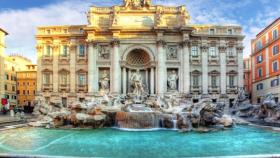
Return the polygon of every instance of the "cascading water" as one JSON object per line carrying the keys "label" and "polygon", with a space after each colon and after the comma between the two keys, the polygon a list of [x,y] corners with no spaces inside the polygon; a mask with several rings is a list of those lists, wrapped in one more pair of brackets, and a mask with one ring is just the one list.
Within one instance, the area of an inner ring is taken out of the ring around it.
{"label": "cascading water", "polygon": [[173,130],[177,130],[177,114],[173,114],[172,117],[173,126]]}

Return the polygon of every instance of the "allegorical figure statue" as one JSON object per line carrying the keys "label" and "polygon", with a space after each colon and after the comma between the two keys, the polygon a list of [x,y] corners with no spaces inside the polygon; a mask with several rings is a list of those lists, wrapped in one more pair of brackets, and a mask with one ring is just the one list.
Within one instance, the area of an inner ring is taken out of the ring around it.
{"label": "allegorical figure statue", "polygon": [[169,74],[167,81],[168,79],[168,89],[171,90],[177,90],[177,84],[178,76],[175,70],[173,70],[170,75]]}
{"label": "allegorical figure statue", "polygon": [[143,82],[142,81],[142,77],[139,70],[137,70],[137,71],[133,73],[130,80],[133,88],[133,94],[138,95],[138,96],[143,94],[144,92]]}
{"label": "allegorical figure statue", "polygon": [[108,91],[109,89],[109,80],[110,82],[109,76],[106,70],[104,70],[102,75],[100,79],[100,90],[104,91]]}

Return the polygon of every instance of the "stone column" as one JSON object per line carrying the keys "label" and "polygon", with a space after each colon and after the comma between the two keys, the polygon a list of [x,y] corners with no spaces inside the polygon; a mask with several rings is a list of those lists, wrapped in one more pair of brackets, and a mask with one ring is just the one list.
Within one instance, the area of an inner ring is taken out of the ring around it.
{"label": "stone column", "polygon": [[157,52],[158,56],[157,71],[157,79],[158,77],[157,84],[157,94],[164,94],[167,90],[167,79],[166,74],[167,76],[166,63],[166,53],[164,48],[165,46],[165,42],[161,40],[157,41]]}
{"label": "stone column", "polygon": [[201,45],[202,54],[201,52],[202,60],[202,94],[204,95],[208,95],[208,46],[204,45],[202,47]]}
{"label": "stone column", "polygon": [[78,49],[77,45],[70,45],[70,91],[71,93],[75,93],[76,91],[76,58]]}
{"label": "stone column", "polygon": [[154,74],[155,76],[154,72],[154,68],[152,66],[150,74],[150,93],[153,94],[154,94]]}
{"label": "stone column", "polygon": [[112,42],[113,51],[111,60],[112,62],[111,72],[112,76],[111,87],[111,93],[116,94],[120,94],[121,88],[121,73],[120,60],[119,47],[119,43],[121,43],[117,40],[116,40]]}
{"label": "stone column", "polygon": [[189,57],[190,57],[189,49],[188,45],[189,47],[189,41],[185,41],[182,43],[183,53],[183,93],[187,93],[186,94],[190,93],[190,61]]}
{"label": "stone column", "polygon": [[123,79],[123,94],[126,94],[127,92],[127,76],[126,69],[124,66],[123,71],[123,75],[122,73],[123,77],[122,76]]}
{"label": "stone column", "polygon": [[221,46],[219,47],[220,61],[220,90],[221,95],[226,95],[227,77],[226,79],[226,54],[227,47],[225,46]]}
{"label": "stone column", "polygon": [[244,76],[243,78],[244,74],[244,70],[243,57],[243,46],[235,48],[237,49],[238,66],[238,88],[243,88],[244,86]]}
{"label": "stone column", "polygon": [[58,63],[59,61],[58,60],[60,52],[60,47],[59,45],[55,45],[52,47],[53,63],[53,76],[52,74],[53,78],[52,82],[53,84],[53,91],[54,93],[58,93],[59,78],[58,74],[59,76],[58,71],[58,67],[59,63]]}
{"label": "stone column", "polygon": [[97,45],[98,44],[90,42],[88,46],[88,92],[91,94],[98,93],[98,73],[96,61],[97,59]]}
{"label": "stone column", "polygon": [[[42,57],[44,49],[44,46],[39,46],[38,44],[37,49],[37,86],[36,91],[37,89],[37,94],[40,94],[42,90]],[[3,76],[4,78],[4,75]]]}

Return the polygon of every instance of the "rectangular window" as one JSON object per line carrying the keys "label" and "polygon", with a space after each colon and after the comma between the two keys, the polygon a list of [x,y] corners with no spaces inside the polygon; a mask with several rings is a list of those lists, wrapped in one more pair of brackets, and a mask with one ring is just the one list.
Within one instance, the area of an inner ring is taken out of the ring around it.
{"label": "rectangular window", "polygon": [[257,41],[256,45],[256,49],[261,49],[262,47],[262,42],[261,41]]}
{"label": "rectangular window", "polygon": [[275,55],[279,53],[279,45],[275,45],[274,47],[273,45],[273,51],[272,49],[273,55]]}
{"label": "rectangular window", "polygon": [[50,84],[50,74],[43,74],[43,84]]}
{"label": "rectangular window", "polygon": [[209,32],[212,36],[215,32],[215,29],[210,29]]}
{"label": "rectangular window", "polygon": [[234,87],[234,76],[229,76],[229,85],[230,87]]}
{"label": "rectangular window", "polygon": [[84,84],[85,86],[86,76],[84,74],[80,74],[79,77],[79,82],[78,80],[79,85],[83,86]]}
{"label": "rectangular window", "polygon": [[273,40],[277,38],[278,36],[278,30],[276,29],[274,30],[273,31]]}
{"label": "rectangular window", "polygon": [[191,54],[193,57],[197,57],[198,55],[198,47],[196,46],[192,46],[191,49]]}
{"label": "rectangular window", "polygon": [[6,86],[5,84],[5,90],[9,89],[8,88],[7,84]]}
{"label": "rectangular window", "polygon": [[274,87],[279,85],[279,79],[275,79],[271,81],[271,87]]}
{"label": "rectangular window", "polygon": [[79,57],[84,57],[85,55],[85,49],[84,45],[79,45]]}
{"label": "rectangular window", "polygon": [[278,70],[278,61],[274,61],[272,67],[273,65],[273,72],[279,71]]}
{"label": "rectangular window", "polygon": [[25,94],[25,90],[23,90],[23,94]]}
{"label": "rectangular window", "polygon": [[263,59],[262,55],[261,55],[257,56],[256,60],[257,58],[257,63],[261,63],[263,60]]}
{"label": "rectangular window", "polygon": [[258,77],[262,77],[262,68],[259,68],[258,71]]}
{"label": "rectangular window", "polygon": [[230,47],[226,50],[228,50],[228,55],[229,57],[233,57],[234,55],[234,51],[233,47]]}
{"label": "rectangular window", "polygon": [[234,34],[233,33],[232,29],[228,29],[228,34],[230,35]]}
{"label": "rectangular window", "polygon": [[66,45],[65,44],[62,48],[61,56],[63,57],[67,57],[68,53],[68,46]]}
{"label": "rectangular window", "polygon": [[45,52],[44,56],[48,56],[48,58],[51,54],[51,46],[47,46],[46,48],[46,52]]}
{"label": "rectangular window", "polygon": [[6,74],[6,80],[9,80],[9,76],[10,75]]}
{"label": "rectangular window", "polygon": [[60,75],[60,84],[65,85],[67,85],[68,81],[67,83],[67,76],[69,76],[65,73],[61,74]]}
{"label": "rectangular window", "polygon": [[216,57],[217,56],[217,52],[215,47],[210,47],[209,50],[209,55],[212,57]]}
{"label": "rectangular window", "polygon": [[217,77],[215,76],[211,76],[211,86],[213,87],[217,87]]}
{"label": "rectangular window", "polygon": [[263,83],[261,83],[257,84],[257,88],[256,86],[257,90],[262,90],[263,88]]}
{"label": "rectangular window", "polygon": [[199,76],[193,76],[193,86],[195,87],[199,86]]}

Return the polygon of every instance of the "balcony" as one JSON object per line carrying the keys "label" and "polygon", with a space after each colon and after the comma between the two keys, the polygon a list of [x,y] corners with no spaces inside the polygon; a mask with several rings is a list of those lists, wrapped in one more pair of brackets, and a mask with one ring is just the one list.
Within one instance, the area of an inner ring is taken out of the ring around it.
{"label": "balcony", "polygon": [[76,85],[77,91],[78,92],[87,92],[88,86],[89,85]]}
{"label": "balcony", "polygon": [[60,84],[59,87],[59,91],[70,91],[70,85],[68,84]]}
{"label": "balcony", "polygon": [[202,91],[201,86],[191,86],[191,92],[194,93],[201,93]]}
{"label": "balcony", "polygon": [[238,87],[236,86],[227,86],[227,93],[230,94],[237,94],[238,92]]}
{"label": "balcony", "polygon": [[261,51],[270,45],[274,42],[280,39],[280,38],[279,34],[277,37],[271,40],[266,42],[264,46],[263,44],[262,47],[258,48],[257,48],[253,51],[253,55],[254,54]]}
{"label": "balcony", "polygon": [[237,57],[232,55],[231,56],[227,56],[227,63],[230,64],[236,64],[237,62]]}
{"label": "balcony", "polygon": [[208,56],[208,60],[209,64],[219,64],[219,56]]}
{"label": "balcony", "polygon": [[210,86],[209,85],[208,90],[210,94],[215,93],[219,93],[220,91],[220,87],[218,86]]}
{"label": "balcony", "polygon": [[200,64],[201,62],[201,56],[197,55],[196,56],[192,55],[191,54],[190,59],[192,64]]}
{"label": "balcony", "polygon": [[87,56],[85,55],[78,55],[77,54],[76,59],[78,62],[81,61],[86,61],[87,60]]}
{"label": "balcony", "polygon": [[53,84],[49,83],[50,84],[43,84],[42,89],[42,91],[52,91],[53,87]]}
{"label": "balcony", "polygon": [[59,61],[62,62],[69,62],[70,60],[70,56],[68,55],[64,56],[66,55],[60,55],[59,57]]}
{"label": "balcony", "polygon": [[46,62],[52,62],[53,58],[52,56],[48,55],[43,55],[41,58],[41,59],[43,63]]}

